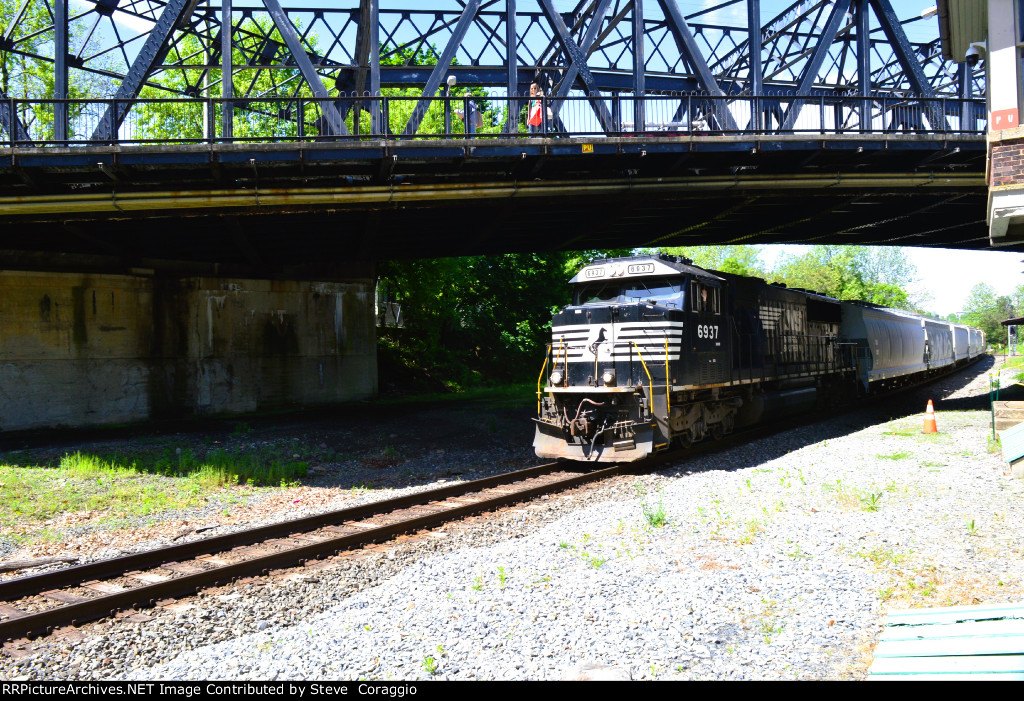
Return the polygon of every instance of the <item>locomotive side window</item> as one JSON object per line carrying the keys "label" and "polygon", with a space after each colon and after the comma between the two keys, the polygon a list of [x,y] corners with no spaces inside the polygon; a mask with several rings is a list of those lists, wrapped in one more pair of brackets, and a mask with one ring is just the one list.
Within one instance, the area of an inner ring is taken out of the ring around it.
{"label": "locomotive side window", "polygon": [[700,313],[709,313],[720,314],[720,289],[694,280],[691,284],[692,311]]}

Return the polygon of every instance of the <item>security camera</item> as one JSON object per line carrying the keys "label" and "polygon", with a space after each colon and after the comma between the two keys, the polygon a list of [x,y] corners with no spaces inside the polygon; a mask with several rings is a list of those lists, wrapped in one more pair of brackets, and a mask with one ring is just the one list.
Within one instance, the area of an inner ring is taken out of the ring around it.
{"label": "security camera", "polygon": [[976,66],[981,59],[985,56],[986,50],[986,42],[975,42],[970,44],[965,56],[966,63],[972,68]]}

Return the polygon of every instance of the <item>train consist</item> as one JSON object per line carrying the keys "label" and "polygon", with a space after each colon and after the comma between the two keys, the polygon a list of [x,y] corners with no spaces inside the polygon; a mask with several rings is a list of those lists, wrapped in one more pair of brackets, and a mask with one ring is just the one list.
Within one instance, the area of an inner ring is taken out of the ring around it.
{"label": "train consist", "polygon": [[538,380],[538,413],[534,446],[539,457],[621,462],[641,459],[674,444],[684,445],[729,433],[736,427],[755,423],[762,417],[846,402],[855,396],[889,390],[953,370],[980,356],[986,350],[984,334],[977,329],[859,302],[842,301],[748,277],[701,269],[686,259],[662,255],[601,260],[582,269],[571,281],[574,302],[553,316],[552,342]]}

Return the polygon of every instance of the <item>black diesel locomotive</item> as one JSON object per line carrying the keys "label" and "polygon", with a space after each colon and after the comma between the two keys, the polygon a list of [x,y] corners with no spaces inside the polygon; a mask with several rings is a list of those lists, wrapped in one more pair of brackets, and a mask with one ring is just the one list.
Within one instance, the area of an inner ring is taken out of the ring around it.
{"label": "black diesel locomotive", "polygon": [[684,446],[731,432],[737,426],[756,423],[760,418],[848,400],[854,396],[911,383],[970,362],[985,350],[984,334],[976,329],[863,303],[842,301],[749,277],[701,269],[686,259],[662,255],[597,260],[571,279],[573,302],[552,318],[552,342],[538,380],[538,414],[534,446],[539,457],[618,462],[641,459],[674,443]]}

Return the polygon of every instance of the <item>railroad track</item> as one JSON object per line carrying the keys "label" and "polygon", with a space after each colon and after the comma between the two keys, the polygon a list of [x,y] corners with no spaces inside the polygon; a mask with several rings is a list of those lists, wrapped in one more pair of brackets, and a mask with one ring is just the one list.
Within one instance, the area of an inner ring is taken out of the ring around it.
{"label": "railroad track", "polygon": [[144,552],[0,582],[0,640],[47,635],[60,626],[77,625],[136,607],[151,606],[168,599],[192,595],[201,589],[230,583],[240,578],[260,575],[389,540],[402,533],[413,532],[638,469],[638,463],[616,464],[599,470],[569,462],[557,462],[396,498]]}

